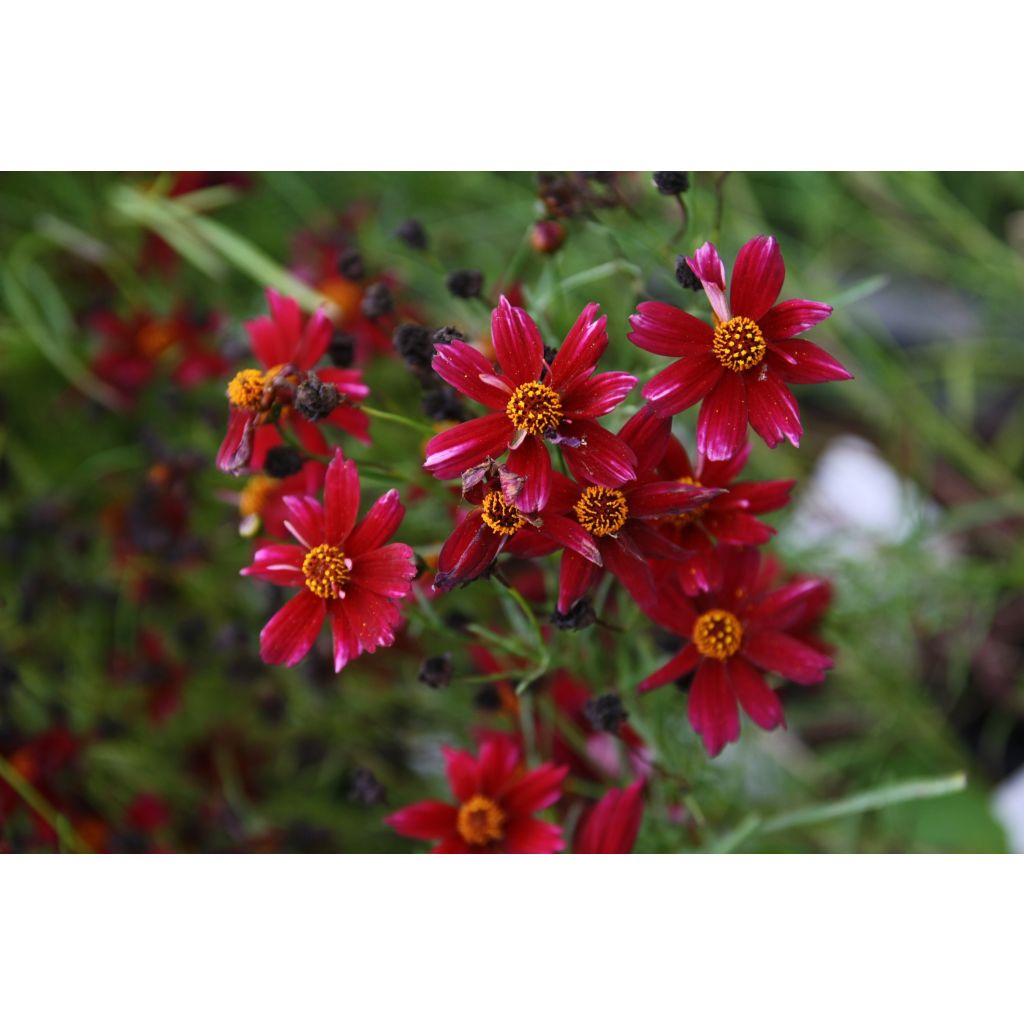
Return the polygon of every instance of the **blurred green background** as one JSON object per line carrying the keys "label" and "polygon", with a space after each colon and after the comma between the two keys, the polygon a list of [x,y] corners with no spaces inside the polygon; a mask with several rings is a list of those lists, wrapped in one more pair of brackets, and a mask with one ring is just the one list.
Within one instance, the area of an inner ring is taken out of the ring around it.
{"label": "blurred green background", "polygon": [[[1024,176],[1017,174],[695,173],[681,204],[652,188],[649,173],[539,175],[518,173],[197,174],[157,174],[7,174],[0,177],[0,525],[5,550],[0,565],[0,747],[7,797],[0,801],[0,840],[6,849],[399,851],[417,848],[382,824],[391,809],[442,792],[438,744],[471,742],[474,729],[501,721],[472,679],[483,671],[467,651],[466,620],[514,639],[525,627],[516,608],[489,582],[410,607],[409,629],[394,649],[357,661],[337,679],[320,657],[290,671],[260,665],[256,637],[273,606],[267,592],[238,576],[251,551],[231,502],[243,486],[212,466],[226,417],[223,376],[188,388],[174,379],[173,347],[154,359],[154,373],[125,404],[94,370],[104,342],[96,314],[170,316],[182,308],[232,368],[247,365],[242,321],[263,312],[266,284],[291,292],[310,310],[319,296],[299,277],[306,253],[340,235],[361,252],[369,275],[387,275],[404,317],[485,337],[489,303],[515,284],[548,339],[557,345],[586,301],[600,301],[613,340],[602,365],[648,377],[663,363],[627,343],[627,319],[638,301],[654,297],[705,316],[705,299],[675,282],[675,257],[712,238],[730,266],[740,245],[755,234],[776,234],[788,267],[783,296],[829,301],[837,312],[812,336],[854,372],[855,382],[796,389],[806,431],[801,449],[754,447],[748,477],[798,479],[793,505],[770,519],[781,533],[772,547],[792,570],[830,575],[837,595],[825,632],[837,648],[837,666],[819,689],[784,688],[789,730],[765,737],[746,723],[740,744],[710,763],[686,725],[684,698],[670,687],[638,702],[631,685],[663,657],[636,617],[623,616],[628,638],[597,646],[589,633],[554,635],[549,657],[598,692],[617,689],[666,772],[653,786],[638,851],[1003,851],[1009,842],[992,797],[1024,764],[1024,481],[1024,346]],[[419,470],[421,440],[397,423],[374,422],[374,447],[342,442],[361,466],[366,495],[399,485],[410,511],[400,536],[428,559],[450,530],[453,497]],[[380,355],[364,365],[376,407],[421,420],[418,386],[397,360]],[[451,651],[457,678],[441,691],[416,681],[422,658]],[[486,302],[453,297],[445,274],[465,267],[483,272]],[[536,221],[555,215],[567,233],[560,250],[543,254],[530,243]],[[409,217],[422,222],[430,244],[415,250],[394,234]],[[694,409],[677,418],[680,435],[692,439]],[[637,391],[613,417],[615,428],[641,400]]]}

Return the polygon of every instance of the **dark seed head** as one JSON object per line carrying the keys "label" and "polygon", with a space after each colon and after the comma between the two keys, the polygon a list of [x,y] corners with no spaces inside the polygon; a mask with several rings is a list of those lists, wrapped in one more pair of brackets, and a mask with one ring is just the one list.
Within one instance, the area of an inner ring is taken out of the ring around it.
{"label": "dark seed head", "polygon": [[483,276],[480,271],[463,269],[452,272],[447,276],[446,285],[450,293],[457,297],[467,299],[478,297],[481,293],[483,282]]}
{"label": "dark seed head", "polygon": [[382,282],[377,282],[367,288],[362,299],[361,310],[366,317],[373,319],[380,317],[392,312],[394,305],[393,296],[388,286]]}
{"label": "dark seed head", "polygon": [[660,194],[668,196],[677,195],[687,191],[689,187],[689,177],[688,172],[653,172],[652,180],[655,187]]}
{"label": "dark seed head", "polygon": [[454,673],[453,660],[451,654],[447,653],[427,657],[421,664],[417,680],[433,689],[439,689],[448,686]]}
{"label": "dark seed head", "polygon": [[365,275],[365,267],[361,253],[353,249],[345,252],[337,261],[337,268],[340,275],[351,281],[360,281]]}
{"label": "dark seed head", "polygon": [[589,601],[584,598],[576,602],[567,613],[561,613],[556,609],[550,617],[550,622],[560,630],[578,630],[586,628],[596,623],[596,616],[593,608]]}
{"label": "dark seed head", "polygon": [[416,251],[427,249],[428,241],[428,236],[423,226],[418,220],[411,218],[402,222],[396,230],[394,236]]}
{"label": "dark seed head", "polygon": [[465,335],[457,328],[453,326],[445,326],[435,331],[431,338],[434,345],[450,344],[454,340],[465,341]]}
{"label": "dark seed head", "polygon": [[296,390],[294,405],[296,410],[305,418],[311,421],[316,421],[330,414],[340,404],[340,396],[337,388],[334,384],[321,381],[314,372],[310,372],[306,380],[301,383]]}
{"label": "dark seed head", "polygon": [[675,275],[678,282],[682,287],[695,291],[700,291],[703,286],[700,280],[688,264],[685,257],[681,255],[676,257],[675,271]]}
{"label": "dark seed head", "polygon": [[266,474],[277,479],[284,479],[301,471],[304,461],[300,453],[288,445],[281,445],[270,449],[267,453],[263,467]]}
{"label": "dark seed head", "polygon": [[589,700],[584,707],[584,712],[588,721],[596,729],[616,734],[628,717],[628,715],[619,696],[613,693],[608,693]]}
{"label": "dark seed head", "polygon": [[416,324],[402,324],[393,331],[392,341],[393,347],[410,369],[417,371],[425,371],[430,369],[433,353],[433,341],[431,333],[428,329]]}

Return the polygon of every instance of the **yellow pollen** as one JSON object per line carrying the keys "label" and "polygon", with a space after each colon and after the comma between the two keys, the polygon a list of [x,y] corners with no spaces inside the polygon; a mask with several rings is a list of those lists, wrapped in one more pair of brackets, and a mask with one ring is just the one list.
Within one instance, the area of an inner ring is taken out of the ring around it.
{"label": "yellow pollen", "polygon": [[[669,517],[674,524],[680,527],[686,526],[700,518],[704,513],[706,506],[701,506]],[[686,484],[695,487],[699,487],[703,486],[700,481],[690,476],[682,476],[677,479],[678,483]]]}
{"label": "yellow pollen", "polygon": [[266,379],[261,371],[254,369],[246,369],[237,373],[229,383],[227,389],[227,396],[232,405],[253,411],[258,411],[262,405],[263,395]]}
{"label": "yellow pollen", "polygon": [[743,629],[737,617],[731,612],[719,608],[700,614],[693,628],[692,639],[698,651],[702,656],[724,661],[735,654],[741,646],[743,635]]}
{"label": "yellow pollen", "polygon": [[239,497],[239,511],[242,518],[261,515],[268,499],[278,486],[278,481],[263,474],[258,474],[249,479]]}
{"label": "yellow pollen", "polygon": [[562,406],[559,394],[548,386],[538,382],[529,382],[518,386],[507,403],[506,413],[517,430],[525,430],[528,434],[539,435],[558,426],[562,418]]}
{"label": "yellow pollen", "polygon": [[512,536],[521,528],[525,520],[516,507],[506,501],[500,492],[495,491],[488,494],[484,499],[482,505],[482,517],[485,523],[494,533],[507,536]]}
{"label": "yellow pollen", "polygon": [[501,840],[504,836],[505,813],[494,801],[484,795],[475,795],[460,806],[457,821],[457,831],[466,843],[476,846],[486,846],[489,842]]}
{"label": "yellow pollen", "polygon": [[735,372],[742,372],[759,364],[763,359],[766,349],[766,343],[762,332],[757,323],[746,317],[738,316],[720,324],[715,328],[712,346],[713,352],[723,366]]}
{"label": "yellow pollen", "polygon": [[302,568],[307,588],[318,597],[326,599],[344,597],[343,587],[350,579],[351,561],[345,558],[343,551],[337,545],[321,544],[309,550],[305,557]]}
{"label": "yellow pollen", "polygon": [[575,505],[575,510],[578,521],[587,531],[598,537],[617,533],[623,526],[628,518],[629,510],[625,496],[619,490],[596,486],[588,486]]}

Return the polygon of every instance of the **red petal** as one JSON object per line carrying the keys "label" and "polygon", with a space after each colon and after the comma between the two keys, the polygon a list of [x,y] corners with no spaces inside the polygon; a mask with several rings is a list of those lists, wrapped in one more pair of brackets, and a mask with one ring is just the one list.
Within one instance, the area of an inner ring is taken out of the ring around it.
{"label": "red petal", "polygon": [[507,853],[530,854],[542,854],[557,853],[564,849],[564,843],[560,826],[530,818],[517,818],[509,822],[505,832],[504,846]]}
{"label": "red petal", "polygon": [[241,570],[240,574],[244,576],[253,576],[278,585],[291,586],[304,586],[304,578],[301,568],[306,553],[305,549],[297,545],[285,544],[265,544],[255,552],[252,565]]}
{"label": "red petal", "polygon": [[538,528],[540,533],[553,539],[559,546],[572,551],[598,566],[602,565],[602,557],[595,539],[579,524],[565,516],[555,515],[546,515]]}
{"label": "red petal", "polygon": [[747,715],[761,728],[769,731],[784,723],[784,715],[781,703],[776,693],[767,683],[761,674],[744,657],[734,657],[727,664],[727,669],[733,690]]}
{"label": "red petal", "polygon": [[580,418],[595,419],[608,414],[620,404],[637,383],[637,378],[627,373],[609,372],[596,375],[586,380],[579,379],[562,397],[564,415],[570,419]]}
{"label": "red petal", "polygon": [[781,440],[787,439],[798,448],[802,434],[797,404],[793,395],[774,373],[769,372],[763,380],[750,380],[745,391],[750,424],[770,448],[776,447]]}
{"label": "red petal", "polygon": [[317,376],[323,381],[334,384],[341,393],[357,401],[367,398],[371,389],[363,382],[361,370],[355,369],[331,368],[317,369]]}
{"label": "red petal", "polygon": [[300,495],[284,495],[282,500],[287,510],[286,527],[293,536],[307,548],[312,548],[324,542],[324,517],[322,508],[316,498]]}
{"label": "red petal", "polygon": [[501,806],[512,816],[531,814],[555,803],[560,798],[563,781],[569,770],[567,765],[557,766],[549,763],[529,772],[506,789],[501,796]]}
{"label": "red petal", "polygon": [[432,800],[418,803],[404,808],[387,818],[385,822],[400,834],[411,838],[427,840],[444,839],[456,830],[457,812],[455,807],[440,801]]}
{"label": "red petal", "polygon": [[620,439],[592,420],[579,420],[562,426],[562,433],[570,437],[580,438],[585,442],[576,448],[563,444],[562,449],[567,466],[576,477],[602,486],[613,487],[635,478],[636,457],[632,450]]}
{"label": "red petal", "polygon": [[505,538],[492,530],[484,523],[479,509],[474,509],[453,531],[443,546],[438,557],[438,564],[433,586],[437,590],[446,591],[477,578],[487,570],[502,549]]}
{"label": "red petal", "polygon": [[362,521],[353,531],[346,542],[345,552],[353,557],[379,547],[393,535],[403,520],[405,512],[397,490],[393,489],[387,492],[376,501]]}
{"label": "red petal", "polygon": [[481,743],[478,761],[480,792],[485,795],[496,797],[503,793],[510,777],[516,769],[522,759],[519,745],[510,737],[500,733],[493,733],[489,738]]}
{"label": "red petal", "polygon": [[340,449],[336,449],[335,454],[328,467],[325,482],[324,501],[324,531],[326,543],[334,545],[342,545],[351,532],[357,518],[360,498],[360,484],[356,463],[345,459]]}
{"label": "red petal", "polygon": [[719,495],[725,493],[720,489],[713,489],[674,482],[666,481],[639,485],[628,492],[629,517],[638,519],[655,518],[679,514],[706,505]]}
{"label": "red petal", "polygon": [[527,512],[540,511],[547,505],[552,485],[552,469],[550,455],[544,442],[537,436],[527,435],[519,446],[508,453],[507,467],[510,471],[524,478],[525,482],[516,499],[517,506]]}
{"label": "red petal", "polygon": [[481,463],[487,458],[497,456],[506,448],[514,433],[511,423],[504,413],[495,413],[453,427],[430,439],[426,447],[426,460],[422,467],[439,479],[451,479]]}
{"label": "red petal", "polygon": [[451,790],[457,800],[463,803],[481,792],[479,767],[476,760],[468,752],[447,747],[442,747],[442,752],[446,765],[446,772]]}
{"label": "red petal", "polygon": [[688,714],[691,725],[701,738],[709,756],[715,757],[727,743],[734,742],[739,736],[739,715],[735,696],[730,688],[724,663],[715,659],[703,658],[699,666],[690,692]]}
{"label": "red petal", "polygon": [[494,410],[504,410],[511,394],[511,389],[505,390],[493,383],[480,379],[484,377],[495,378],[494,368],[482,353],[462,341],[455,340],[448,344],[438,345],[432,363],[434,371],[458,391]]}
{"label": "red petal", "polygon": [[692,672],[696,666],[699,659],[698,653],[692,643],[687,643],[680,652],[675,655],[663,666],[643,679],[638,685],[638,693],[644,693],[667,684]]}
{"label": "red petal", "polygon": [[550,386],[561,391],[566,385],[591,372],[608,345],[606,317],[594,318],[600,306],[596,304],[590,304],[584,308],[559,349],[551,365]]}
{"label": "red petal", "polygon": [[724,370],[718,382],[702,403],[698,419],[697,434],[697,449],[710,460],[719,461],[732,458],[742,447],[746,438],[747,414],[746,386],[742,375]]}
{"label": "red petal", "polygon": [[729,306],[725,296],[725,269],[717,250],[710,242],[707,242],[696,251],[693,259],[688,259],[687,263],[701,281],[712,308],[720,320],[724,321],[730,319]]}
{"label": "red petal", "polygon": [[605,565],[626,588],[635,601],[645,610],[653,604],[656,598],[655,584],[647,561],[636,550],[636,556],[627,549],[627,534],[623,531],[616,540],[609,538],[602,548]]}
{"label": "red petal", "polygon": [[249,466],[252,459],[257,414],[231,405],[226,432],[216,458],[216,465],[219,470],[237,475],[244,472]]}
{"label": "red petal", "polygon": [[643,798],[644,780],[639,779],[626,789],[610,789],[594,807],[581,824],[574,839],[574,852],[585,854],[624,854],[632,852],[642,821],[644,806]]}
{"label": "red petal", "polygon": [[266,294],[272,318],[279,331],[284,347],[284,357],[279,362],[296,362],[302,332],[302,315],[296,299],[282,296],[275,290],[268,288]]}
{"label": "red petal", "polygon": [[578,554],[573,550],[565,550],[562,555],[560,566],[558,600],[557,609],[562,614],[566,614],[578,600],[585,596],[601,575],[601,569],[591,561]]}
{"label": "red petal", "polygon": [[638,305],[637,311],[629,320],[632,330],[628,337],[631,342],[646,351],[663,356],[674,356],[695,355],[694,349],[709,350],[715,332],[709,324],[673,306],[658,302],[645,302]]}
{"label": "red petal", "polygon": [[766,671],[775,672],[787,679],[805,685],[819,683],[824,679],[826,672],[833,664],[832,659],[802,642],[782,633],[757,630],[747,632],[744,637],[743,652],[752,662]]}
{"label": "red petal", "polygon": [[401,615],[397,608],[390,600],[380,597],[364,588],[353,583],[350,587],[344,600],[347,617],[358,640],[360,651],[371,653],[380,647],[388,647],[394,643],[394,628],[400,623]]}
{"label": "red petal", "polygon": [[794,299],[783,302],[775,306],[757,320],[766,341],[771,342],[791,338],[807,330],[828,318],[832,312],[832,307],[826,304],[807,300]]}
{"label": "red petal", "polygon": [[[618,437],[632,449],[637,458],[636,471],[639,478],[651,472],[663,460],[671,439],[671,419],[659,416],[652,405],[646,404],[628,420],[618,432]],[[677,476],[685,475],[681,471]]]}
{"label": "red petal", "polygon": [[759,236],[748,241],[739,251],[733,271],[730,293],[732,315],[745,316],[757,321],[775,304],[785,278],[785,266],[776,238],[769,236]]}
{"label": "red petal", "polygon": [[492,313],[492,340],[495,353],[502,370],[515,386],[528,382],[535,381],[539,378],[543,362],[543,342],[536,325],[524,310],[512,306],[503,295],[498,306]]}
{"label": "red petal", "polygon": [[262,660],[269,664],[281,664],[292,666],[301,661],[316,640],[325,616],[325,602],[304,587],[282,607],[263,628],[260,635],[260,652]]}
{"label": "red petal", "polygon": [[703,353],[696,356],[681,359],[657,373],[642,389],[643,397],[654,405],[659,415],[672,416],[698,402],[712,391],[719,381],[727,372],[712,353]]}
{"label": "red petal", "polygon": [[404,598],[410,593],[411,581],[417,572],[414,553],[411,548],[404,544],[392,544],[361,555],[355,560],[352,577],[360,586],[380,596],[393,599]]}
{"label": "red petal", "polygon": [[725,511],[723,512],[708,512],[702,519],[702,524],[718,541],[733,544],[765,544],[777,531],[747,513],[736,511]]}
{"label": "red petal", "polygon": [[819,383],[852,379],[853,375],[837,360],[814,343],[804,340],[795,340],[776,343],[769,348],[770,356],[776,353],[781,354],[783,358],[770,361],[773,368],[786,382],[802,384]]}
{"label": "red petal", "polygon": [[333,329],[332,323],[323,310],[318,308],[308,322],[296,350],[294,361],[299,368],[309,371],[322,358],[327,348]]}
{"label": "red petal", "polygon": [[358,640],[347,614],[345,601],[335,600],[330,602],[330,611],[335,672],[339,674],[349,661],[358,656],[360,652]]}

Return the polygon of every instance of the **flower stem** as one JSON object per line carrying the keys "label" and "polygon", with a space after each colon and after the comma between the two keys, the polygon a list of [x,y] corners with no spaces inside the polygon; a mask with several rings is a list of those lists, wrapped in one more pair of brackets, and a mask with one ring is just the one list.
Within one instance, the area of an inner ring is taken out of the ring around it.
{"label": "flower stem", "polygon": [[41,817],[57,834],[62,847],[81,853],[90,852],[71,827],[67,820],[50,803],[6,758],[0,756],[0,778],[9,785],[26,804]]}

